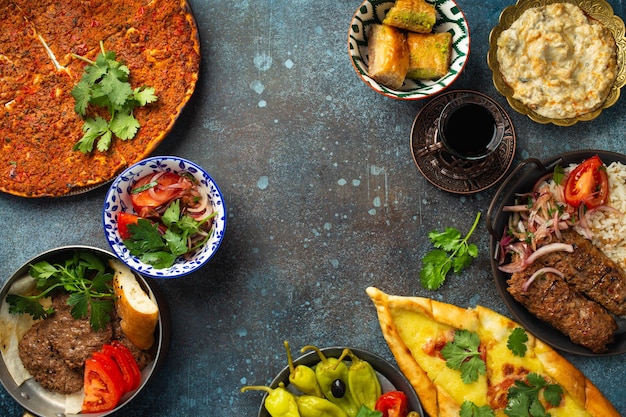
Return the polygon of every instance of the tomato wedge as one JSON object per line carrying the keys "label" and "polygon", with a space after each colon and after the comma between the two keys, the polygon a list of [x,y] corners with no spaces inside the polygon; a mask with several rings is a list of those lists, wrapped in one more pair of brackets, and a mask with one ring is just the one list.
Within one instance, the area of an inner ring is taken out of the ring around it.
{"label": "tomato wedge", "polygon": [[128,229],[128,225],[133,224],[137,224],[140,217],[131,213],[124,212],[120,212],[117,217],[118,229],[119,234],[122,239],[125,240],[131,237],[130,231]]}
{"label": "tomato wedge", "polygon": [[181,192],[181,187],[174,187],[182,179],[178,174],[171,172],[165,172],[165,173],[153,175],[148,175],[139,179],[133,186],[131,193],[131,199],[135,212],[141,214],[143,208],[152,208],[161,206],[169,201]]}
{"label": "tomato wedge", "polygon": [[133,391],[139,387],[141,380],[141,375],[140,370],[136,361],[130,350],[128,348],[118,341],[112,341],[111,344],[107,344],[103,345],[102,350],[103,353],[110,356],[115,361],[121,372],[125,385],[125,392]]}
{"label": "tomato wedge", "polygon": [[585,160],[569,173],[566,180],[564,193],[565,201],[572,206],[576,208],[583,204],[588,208],[593,208],[604,204],[608,198],[609,190],[608,178],[606,168],[598,155],[596,155]]}
{"label": "tomato wedge", "polygon": [[381,395],[377,401],[374,409],[383,413],[383,417],[406,417],[409,411],[408,397],[401,391],[390,391]]}
{"label": "tomato wedge", "polygon": [[121,372],[111,357],[101,352],[94,352],[91,357],[85,361],[84,386],[85,395],[82,407],[82,412],[89,413],[103,412],[114,409],[121,399],[125,385]]}

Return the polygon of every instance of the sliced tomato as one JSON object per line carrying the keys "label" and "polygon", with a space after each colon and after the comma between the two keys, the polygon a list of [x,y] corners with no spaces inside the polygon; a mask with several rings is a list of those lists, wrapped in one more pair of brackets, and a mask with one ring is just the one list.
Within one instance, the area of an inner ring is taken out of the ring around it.
{"label": "sliced tomato", "polygon": [[608,178],[605,167],[599,156],[596,155],[585,160],[569,173],[566,180],[564,195],[567,203],[576,208],[583,204],[588,208],[597,207],[605,203],[609,193],[609,189]]}
{"label": "sliced tomato", "polygon": [[136,361],[130,350],[124,345],[118,341],[112,341],[111,344],[105,344],[102,348],[102,352],[112,357],[118,366],[122,374],[123,379],[125,383],[125,392],[133,391],[139,387],[141,380],[141,375],[140,370]]}
{"label": "sliced tomato", "polygon": [[381,395],[377,401],[374,409],[383,413],[383,417],[406,417],[409,411],[408,397],[401,391],[390,391]]}
{"label": "sliced tomato", "polygon": [[140,217],[131,213],[124,212],[120,212],[117,217],[118,230],[120,237],[124,240],[128,239],[131,235],[128,229],[128,225],[133,224],[137,224]]}
{"label": "sliced tomato", "polygon": [[141,178],[134,184],[131,193],[131,201],[136,213],[142,214],[142,209],[158,207],[168,202],[180,194],[181,188],[176,186],[181,180],[181,176],[172,172],[164,172],[166,173],[151,174]]}
{"label": "sliced tomato", "polygon": [[91,357],[85,361],[84,386],[84,391],[85,395],[82,407],[82,412],[88,413],[92,413],[108,411],[114,409],[118,404],[122,396],[125,385],[121,372],[111,357],[100,352],[94,352]]}

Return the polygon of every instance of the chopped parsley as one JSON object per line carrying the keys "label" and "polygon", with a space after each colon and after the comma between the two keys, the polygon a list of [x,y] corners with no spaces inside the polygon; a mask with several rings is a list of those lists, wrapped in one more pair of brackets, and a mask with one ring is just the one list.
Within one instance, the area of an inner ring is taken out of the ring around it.
{"label": "chopped parsley", "polygon": [[517,327],[511,331],[507,340],[507,347],[515,356],[524,357],[526,353],[527,349],[526,343],[529,339],[527,334],[525,330],[521,327]]}
{"label": "chopped parsley", "polygon": [[469,244],[468,240],[478,225],[481,213],[479,212],[476,217],[473,225],[467,235],[462,239],[460,231],[454,228],[449,227],[443,232],[431,231],[428,236],[436,249],[432,250],[426,254],[422,261],[423,267],[420,273],[420,279],[423,287],[430,290],[436,290],[443,284],[450,269],[457,273],[461,272],[463,268],[469,266],[474,258],[478,257],[478,247],[474,244]]}
{"label": "chopped parsley", "polygon": [[472,401],[464,401],[461,405],[460,413],[460,417],[495,417],[495,413],[488,405],[480,406],[475,405]]}
{"label": "chopped parsley", "polygon": [[508,391],[508,403],[504,411],[507,416],[512,417],[550,417],[550,413],[547,413],[540,399],[540,393],[547,403],[555,407],[559,406],[563,394],[563,390],[558,384],[550,384],[541,376],[535,373],[531,373],[526,376],[526,381],[518,380]]}
{"label": "chopped parsley", "polygon": [[446,344],[441,351],[442,356],[446,360],[446,364],[449,368],[461,371],[461,377],[464,383],[467,384],[477,381],[480,374],[486,374],[486,365],[482,358],[479,350],[480,342],[479,336],[475,333],[467,330],[456,330],[453,341]]}
{"label": "chopped parsley", "polygon": [[111,313],[114,307],[114,295],[112,287],[113,274],[107,271],[105,263],[96,255],[87,251],[76,251],[71,258],[67,259],[63,264],[52,264],[46,261],[42,261],[31,265],[29,272],[32,278],[36,279],[36,287],[39,293],[35,295],[21,295],[11,294],[7,295],[6,300],[9,305],[9,312],[13,314],[29,314],[35,319],[45,318],[54,312],[53,308],[44,308],[39,300],[49,296],[56,290],[64,290],[70,294],[67,302],[71,307],[71,316],[76,319],[82,319],[89,316],[90,325],[96,331],[104,328],[111,319]]}
{"label": "chopped parsley", "polygon": [[[86,153],[92,152],[95,143],[98,150],[102,152],[108,150],[114,135],[122,140],[128,140],[134,138],[140,126],[133,114],[134,107],[142,106],[158,100],[153,87],[138,87],[133,89],[129,81],[130,70],[127,66],[117,61],[115,52],[105,51],[103,42],[100,42],[101,53],[97,55],[95,62],[77,55],[74,56],[88,63],[81,79],[74,87],[71,93],[75,100],[74,110],[84,119],[83,132],[83,137],[75,144],[73,149]],[[107,120],[99,115],[86,119],[87,111],[89,105],[107,109],[111,119]]]}
{"label": "chopped parsley", "polygon": [[189,215],[181,214],[180,201],[177,199],[170,204],[160,219],[167,229],[163,234],[159,229],[159,225],[143,218],[139,218],[136,224],[128,224],[128,230],[131,237],[123,241],[132,255],[139,257],[142,261],[159,269],[171,267],[178,257],[202,247],[211,236],[213,229],[200,241],[190,248],[188,244],[188,238],[198,232],[204,223],[212,220],[217,214],[216,212],[201,221],[197,221]]}

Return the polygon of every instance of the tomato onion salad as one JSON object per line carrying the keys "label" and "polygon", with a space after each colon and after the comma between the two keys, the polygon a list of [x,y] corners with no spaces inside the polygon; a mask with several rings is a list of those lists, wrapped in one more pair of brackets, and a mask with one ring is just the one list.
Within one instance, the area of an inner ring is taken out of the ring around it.
{"label": "tomato onion salad", "polygon": [[[540,257],[548,253],[559,251],[573,252],[574,247],[570,244],[560,242],[562,230],[573,227],[586,238],[591,239],[593,234],[589,226],[589,216],[599,210],[618,212],[606,204],[609,193],[609,185],[606,167],[596,154],[567,172],[560,166],[555,167],[554,171],[540,178],[529,193],[518,194],[514,205],[504,206],[503,211],[510,213],[509,220],[499,244],[499,269],[506,273],[513,273],[522,271]],[[544,273],[549,272],[562,276],[563,274],[555,268],[545,267],[536,271],[525,284],[524,289],[528,289],[534,279]],[[511,262],[507,263],[507,254],[516,254]]]}
{"label": "tomato onion salad", "polygon": [[201,191],[195,178],[188,173],[158,172],[140,178],[132,187],[130,196],[134,213],[120,212],[117,219],[119,235],[132,254],[140,257],[143,262],[150,264],[156,268],[166,268],[172,266],[180,255],[187,259],[198,249],[202,247],[211,236],[213,231],[213,218],[217,214],[212,205],[207,194]]}

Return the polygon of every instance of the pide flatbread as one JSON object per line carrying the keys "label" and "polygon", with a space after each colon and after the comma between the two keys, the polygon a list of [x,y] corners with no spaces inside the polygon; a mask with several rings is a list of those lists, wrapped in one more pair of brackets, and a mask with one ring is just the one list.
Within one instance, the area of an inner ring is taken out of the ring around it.
{"label": "pide flatbread", "polygon": [[[370,286],[366,291],[376,307],[381,330],[400,368],[418,393],[424,411],[431,417],[459,416],[463,402],[470,401],[477,407],[489,406],[498,417],[506,417],[504,410],[507,405],[507,393],[516,381],[522,381],[531,373],[539,375],[549,383],[559,385],[564,392],[558,407],[545,406],[552,417],[621,417],[618,412],[588,378],[552,348],[528,333],[527,350],[523,357],[514,355],[506,344],[513,329],[522,328],[517,323],[485,307],[464,308],[422,297],[407,297],[390,295]],[[441,353],[442,348],[454,339],[456,330],[465,330],[477,334],[480,340],[479,350],[486,366],[486,372],[470,383],[463,382],[460,371],[448,366]]]}
{"label": "pide flatbread", "polygon": [[[107,182],[123,169],[150,154],[165,137],[194,91],[198,77],[200,62],[199,38],[194,18],[185,0],[64,0],[0,0],[0,17],[2,24],[0,37],[0,191],[24,197],[61,196],[76,193]],[[72,148],[83,136],[83,120],[74,110],[75,99],[69,93],[82,76],[86,64],[72,54],[94,60],[100,51],[100,42],[131,70],[129,81],[133,88],[148,86],[155,88],[157,101],[135,109],[133,114],[141,126],[133,139],[124,141],[114,138],[108,151],[85,154]]]}

